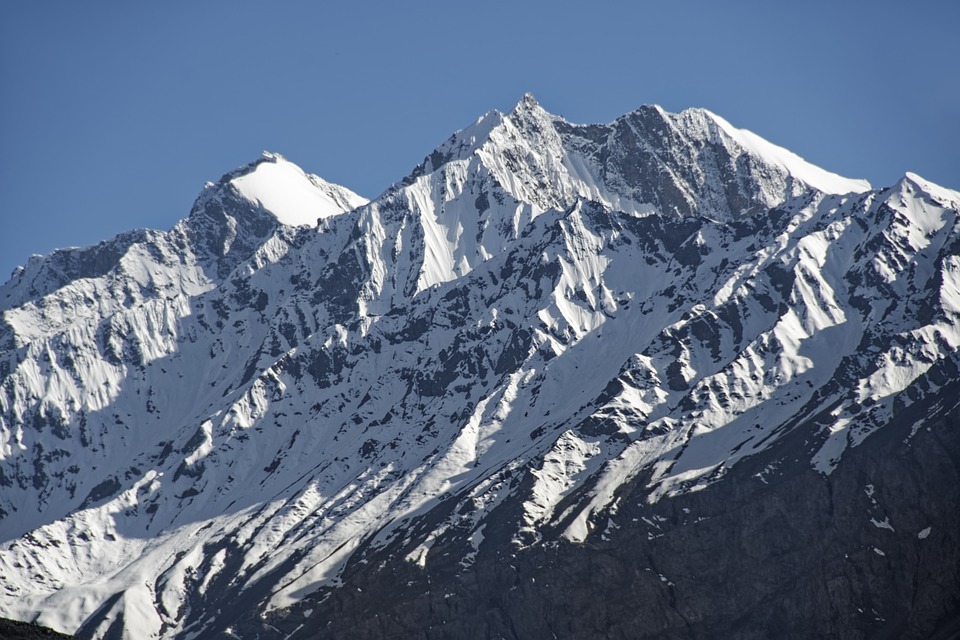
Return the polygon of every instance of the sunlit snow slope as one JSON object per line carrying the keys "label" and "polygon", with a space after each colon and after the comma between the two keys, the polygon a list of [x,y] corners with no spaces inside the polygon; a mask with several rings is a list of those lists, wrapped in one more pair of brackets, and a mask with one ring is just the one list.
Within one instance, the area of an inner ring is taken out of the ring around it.
{"label": "sunlit snow slope", "polygon": [[[390,549],[400,561],[426,568],[438,538],[460,536],[462,568],[470,567],[490,522],[507,523],[510,549],[588,541],[611,526],[620,489],[641,479],[650,505],[721,482],[730,469],[800,429],[808,434],[805,464],[828,477],[863,440],[957,377],[960,341],[960,195],[909,174],[886,190],[830,174],[702,109],[673,114],[647,106],[605,125],[575,125],[548,114],[529,94],[508,114],[490,112],[439,146],[410,174],[371,203],[272,154],[207,186],[190,215],[168,232],[135,231],[97,245],[34,258],[0,289],[0,614],[91,637],[173,638],[208,637],[292,611],[320,587],[333,587],[357,550]],[[265,621],[258,637],[285,637]],[[950,411],[958,399],[944,396],[935,411]],[[774,482],[778,472],[772,464],[756,482]]]}

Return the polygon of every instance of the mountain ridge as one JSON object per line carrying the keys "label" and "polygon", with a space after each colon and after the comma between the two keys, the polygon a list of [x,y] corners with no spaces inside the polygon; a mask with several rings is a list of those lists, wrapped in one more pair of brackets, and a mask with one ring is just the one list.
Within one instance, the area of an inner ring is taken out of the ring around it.
{"label": "mountain ridge", "polygon": [[[789,173],[790,164],[743,146],[709,112],[642,108],[607,125],[572,125],[547,113],[529,94],[507,115],[492,111],[442,144],[405,178],[370,203],[269,153],[204,188],[189,216],[168,232],[132,232],[91,248],[61,251],[26,265],[4,286],[0,364],[0,576],[0,613],[86,636],[185,637],[238,630],[270,638],[294,632],[296,618],[323,610],[314,594],[331,592],[369,556],[379,566],[431,573],[431,563],[449,564],[433,548],[456,549],[457,562],[436,580],[447,583],[473,571],[488,544],[501,559],[595,541],[643,520],[617,522],[623,492],[640,495],[641,512],[720,486],[746,461],[764,460],[753,481],[781,491],[780,469],[798,466],[828,479],[852,452],[920,406],[929,424],[950,424],[950,406],[936,404],[957,368],[960,308],[958,194],[909,175],[889,189],[855,192],[866,185],[829,177],[852,193],[826,193]],[[243,187],[243,179],[272,166],[285,177]],[[780,442],[800,440],[802,449],[785,451]],[[906,428],[905,446],[922,431]]]}

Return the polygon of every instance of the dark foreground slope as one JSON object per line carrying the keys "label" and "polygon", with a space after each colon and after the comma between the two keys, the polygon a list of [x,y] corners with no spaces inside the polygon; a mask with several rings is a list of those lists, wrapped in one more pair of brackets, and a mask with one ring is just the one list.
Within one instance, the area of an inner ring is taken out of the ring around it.
{"label": "dark foreground slope", "polygon": [[[509,543],[509,530],[502,536],[490,526],[476,563],[466,572],[457,564],[463,550],[436,545],[424,570],[404,561],[382,565],[376,553],[349,567],[342,588],[320,594],[294,638],[468,638],[472,639],[603,638],[957,638],[960,629],[960,410],[955,406],[911,436],[914,415],[905,415],[848,453],[835,472],[825,478],[789,453],[807,449],[801,429],[767,452],[741,462],[722,482],[651,505],[644,501],[643,477],[623,488],[618,510],[604,534],[579,545],[565,543],[514,550]],[[757,479],[773,461],[779,467],[767,483]],[[960,386],[955,380],[950,391],[955,399]]]}
{"label": "dark foreground slope", "polygon": [[25,640],[48,639],[65,639],[73,637],[62,634],[47,628],[17,621],[0,618],[0,640]]}

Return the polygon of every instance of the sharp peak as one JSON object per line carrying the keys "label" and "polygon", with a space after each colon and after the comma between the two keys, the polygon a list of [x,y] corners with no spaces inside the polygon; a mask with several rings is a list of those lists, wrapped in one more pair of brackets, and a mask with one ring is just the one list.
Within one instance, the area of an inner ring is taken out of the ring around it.
{"label": "sharp peak", "polygon": [[519,115],[536,113],[537,114],[543,114],[552,117],[540,104],[531,92],[526,92],[515,105],[508,115]]}
{"label": "sharp peak", "polygon": [[260,165],[266,163],[278,164],[283,163],[297,166],[279,153],[263,150],[258,158],[226,173],[222,175],[216,184],[225,185],[236,179],[252,172]]}
{"label": "sharp peak", "polygon": [[315,183],[341,189],[350,190],[343,186],[329,181],[320,176],[310,173],[294,162],[290,160],[280,153],[264,150],[257,159],[226,173],[215,183],[207,183],[207,186],[223,186],[252,173],[259,167],[265,164],[283,165],[296,172]]}
{"label": "sharp peak", "polygon": [[271,162],[288,161],[284,156],[279,153],[268,151],[270,150],[262,150],[260,157],[256,162],[262,162],[269,161]]}
{"label": "sharp peak", "polygon": [[908,183],[925,190],[931,187],[938,188],[942,188],[916,173],[908,171],[895,183],[898,185]]}
{"label": "sharp peak", "polygon": [[515,109],[523,107],[535,107],[539,106],[539,103],[531,92],[525,92],[521,98],[516,105]]}
{"label": "sharp peak", "polygon": [[668,110],[656,103],[648,103],[641,106],[619,118],[626,118],[634,114],[656,114],[676,126],[684,127],[683,122],[696,122],[715,127],[735,129],[727,120],[709,109],[702,107],[687,107],[675,112]]}
{"label": "sharp peak", "polygon": [[827,170],[806,160],[791,150],[772,142],[748,129],[737,127],[721,116],[703,107],[693,107],[681,111],[672,120],[677,123],[692,119],[698,120],[707,126],[704,131],[709,137],[730,140],[744,151],[773,165],[777,165],[793,177],[822,192],[835,194],[862,193],[871,190],[872,186],[867,180],[847,178]]}
{"label": "sharp peak", "polygon": [[919,191],[936,200],[943,204],[953,207],[960,207],[960,191],[950,189],[925,179],[918,174],[908,171],[895,183],[894,188],[899,191],[908,190],[914,190]]}
{"label": "sharp peak", "polygon": [[263,150],[258,158],[237,170],[247,169],[251,170],[262,164],[268,163],[275,164],[279,164],[283,163],[297,166],[281,154],[267,150]]}
{"label": "sharp peak", "polygon": [[286,164],[306,173],[303,169],[280,153],[267,150],[263,150],[258,158],[244,167],[252,169],[251,170],[263,164]]}
{"label": "sharp peak", "polygon": [[408,176],[388,188],[384,193],[388,193],[397,188],[409,185],[417,178],[429,172],[436,170],[454,158],[462,158],[471,154],[490,139],[491,132],[503,126],[505,122],[510,122],[514,127],[525,122],[556,118],[542,108],[532,93],[526,92],[509,112],[504,113],[497,109],[488,111],[466,127],[457,131],[439,145],[418,164]]}
{"label": "sharp peak", "polygon": [[654,103],[644,103],[633,111],[654,111],[665,114],[669,112],[664,109],[661,105]]}

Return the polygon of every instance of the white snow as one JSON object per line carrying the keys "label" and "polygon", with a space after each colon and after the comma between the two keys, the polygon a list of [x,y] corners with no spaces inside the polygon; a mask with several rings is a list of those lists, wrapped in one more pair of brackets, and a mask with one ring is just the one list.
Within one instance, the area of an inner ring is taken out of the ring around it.
{"label": "white snow", "polygon": [[285,225],[296,226],[306,225],[315,226],[320,219],[340,214],[366,204],[368,200],[342,187],[324,181],[316,176],[306,174],[302,169],[277,154],[264,153],[264,159],[252,171],[231,181],[240,193],[249,200],[261,205]]}
{"label": "white snow", "polygon": [[801,180],[810,186],[826,193],[835,194],[860,193],[868,191],[872,188],[868,181],[845,178],[809,163],[792,152],[767,141],[749,130],[736,128],[723,118],[703,108],[703,111],[729,136],[750,153],[784,169],[791,175]]}
{"label": "white snow", "polygon": [[[781,170],[823,191],[846,193],[868,188],[816,168],[710,114],[730,148],[767,162],[751,187],[788,213],[780,228],[739,239],[709,217],[679,222],[608,180],[588,153],[566,147],[553,118],[529,100],[508,116],[489,114],[445,145],[442,165],[392,188],[372,204],[271,154],[231,183],[237,193],[273,212],[285,226],[322,222],[322,233],[303,235],[281,226],[225,278],[186,247],[184,227],[122,246],[115,270],[62,283],[37,260],[1,290],[2,314],[17,355],[0,388],[0,463],[15,482],[0,494],[0,615],[41,621],[72,632],[115,594],[122,594],[105,616],[151,632],[180,633],[180,610],[202,638],[205,596],[237,565],[236,592],[270,577],[269,607],[288,607],[321,585],[337,585],[341,569],[362,544],[409,543],[409,561],[425,567],[439,535],[462,536],[467,550],[460,567],[475,562],[490,514],[506,501],[518,500],[517,544],[536,544],[546,527],[565,525],[562,535],[575,542],[613,531],[622,485],[649,470],[648,502],[704,488],[741,459],[775,443],[791,420],[824,414],[826,442],[810,463],[825,474],[891,415],[894,399],[960,347],[960,260],[940,253],[957,234],[956,195],[911,175],[891,191],[858,200],[806,191],[798,202]],[[896,343],[856,373],[852,388],[818,396],[869,332]],[[688,246],[700,256],[688,266],[660,244],[658,224],[669,232],[698,224]],[[446,501],[455,501],[448,517],[421,536],[409,524]],[[912,314],[928,297],[936,312],[924,326]],[[628,211],[608,211],[577,199],[584,195]],[[846,278],[851,272],[871,276],[854,292]],[[757,477],[774,485],[779,469],[772,463]],[[358,269],[331,275],[331,266],[356,263]],[[869,518],[874,527],[892,530],[889,518]],[[350,299],[331,302],[328,283]],[[676,184],[679,193],[695,193],[694,184]],[[710,134],[702,118],[692,134]],[[655,537],[660,523],[643,517]],[[354,304],[360,317],[343,320]]]}
{"label": "white snow", "polygon": [[889,521],[889,517],[884,517],[883,521],[879,521],[873,518],[870,519],[871,524],[878,528],[886,529],[892,532],[895,530]]}

